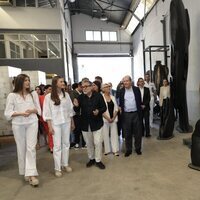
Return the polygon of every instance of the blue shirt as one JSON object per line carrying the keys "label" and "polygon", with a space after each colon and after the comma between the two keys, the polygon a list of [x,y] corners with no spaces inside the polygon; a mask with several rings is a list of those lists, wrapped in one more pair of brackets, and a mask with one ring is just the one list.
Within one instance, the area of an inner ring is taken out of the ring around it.
{"label": "blue shirt", "polygon": [[124,111],[127,112],[133,112],[137,111],[137,107],[134,93],[132,89],[132,87],[129,89],[125,89],[124,102]]}

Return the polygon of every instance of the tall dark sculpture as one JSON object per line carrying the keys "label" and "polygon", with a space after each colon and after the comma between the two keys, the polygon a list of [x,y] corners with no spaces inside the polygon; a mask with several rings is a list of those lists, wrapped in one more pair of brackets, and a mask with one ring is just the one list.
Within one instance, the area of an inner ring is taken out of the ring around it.
{"label": "tall dark sculpture", "polygon": [[186,88],[188,69],[188,64],[189,50],[188,48],[190,40],[190,28],[189,15],[187,10],[185,10],[182,0],[172,0],[170,6],[170,18],[171,38],[172,42],[171,53],[171,74],[173,78],[174,92],[174,107],[177,109],[179,118],[179,125],[177,129],[180,132],[191,132],[193,128],[189,125],[188,112],[186,94]]}
{"label": "tall dark sculpture", "polygon": [[161,85],[162,87],[163,79],[167,79],[168,77],[169,71],[167,67],[161,64],[161,61],[156,61],[156,65],[154,66],[153,81],[154,81],[157,93],[159,96],[160,90]]}
{"label": "tall dark sculpture", "polygon": [[191,159],[192,163],[188,165],[190,166],[189,167],[193,169],[200,170],[200,120],[198,120],[195,126],[195,129],[192,136],[192,140],[191,153]]}

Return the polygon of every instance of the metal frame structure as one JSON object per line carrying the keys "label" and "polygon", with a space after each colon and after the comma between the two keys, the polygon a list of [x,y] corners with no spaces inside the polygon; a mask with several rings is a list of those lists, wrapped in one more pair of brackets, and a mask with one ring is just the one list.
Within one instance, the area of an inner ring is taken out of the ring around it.
{"label": "metal frame structure", "polygon": [[[167,52],[168,51],[170,50],[170,46],[169,45],[163,46],[165,45],[152,45],[148,46],[149,47],[143,49],[144,54],[144,56],[146,52],[149,52],[150,68],[151,76],[151,81],[152,79],[152,53],[157,52],[162,52],[166,53],[165,55],[167,55]],[[146,71],[146,62],[144,58],[144,74]],[[166,58],[165,59],[166,61]]]}

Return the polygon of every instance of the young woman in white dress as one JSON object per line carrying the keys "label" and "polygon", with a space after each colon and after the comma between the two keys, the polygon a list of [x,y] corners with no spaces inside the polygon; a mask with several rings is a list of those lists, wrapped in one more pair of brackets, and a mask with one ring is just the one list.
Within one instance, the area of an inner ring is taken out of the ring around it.
{"label": "young woman in white dress", "polygon": [[59,76],[55,76],[52,80],[52,91],[51,93],[46,95],[44,100],[43,111],[43,117],[44,119],[48,124],[49,131],[53,136],[54,145],[53,150],[53,154],[55,169],[55,176],[57,177],[61,177],[62,175],[62,169],[67,172],[71,172],[72,170],[68,163],[69,159],[70,137],[70,128],[74,129],[73,114],[74,116],[73,105],[70,98],[68,93],[65,92],[64,87],[65,87],[63,78]]}
{"label": "young woman in white dress", "polygon": [[19,174],[24,176],[26,181],[29,181],[30,185],[36,186],[39,184],[39,180],[37,179],[38,173],[36,167],[36,147],[37,141],[38,123],[38,119],[37,114],[41,115],[41,111],[38,96],[36,92],[31,93],[30,88],[30,78],[25,74],[21,74],[16,77],[14,84],[14,88],[13,92],[8,95],[6,104],[5,115],[8,120],[12,120],[12,128],[17,148]]}

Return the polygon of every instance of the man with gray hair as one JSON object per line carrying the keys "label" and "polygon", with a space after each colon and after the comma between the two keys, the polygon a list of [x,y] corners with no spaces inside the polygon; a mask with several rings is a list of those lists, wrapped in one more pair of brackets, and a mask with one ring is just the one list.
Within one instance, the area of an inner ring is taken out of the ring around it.
{"label": "man with gray hair", "polygon": [[135,143],[135,151],[137,155],[141,155],[142,154],[141,149],[142,136],[141,123],[141,95],[140,90],[136,87],[132,85],[132,80],[130,76],[126,76],[123,78],[123,82],[124,88],[120,89],[119,100],[119,105],[121,109],[122,113],[122,123],[123,129],[125,136],[125,142],[126,148],[125,157],[129,157],[132,153],[132,139],[134,135]]}

